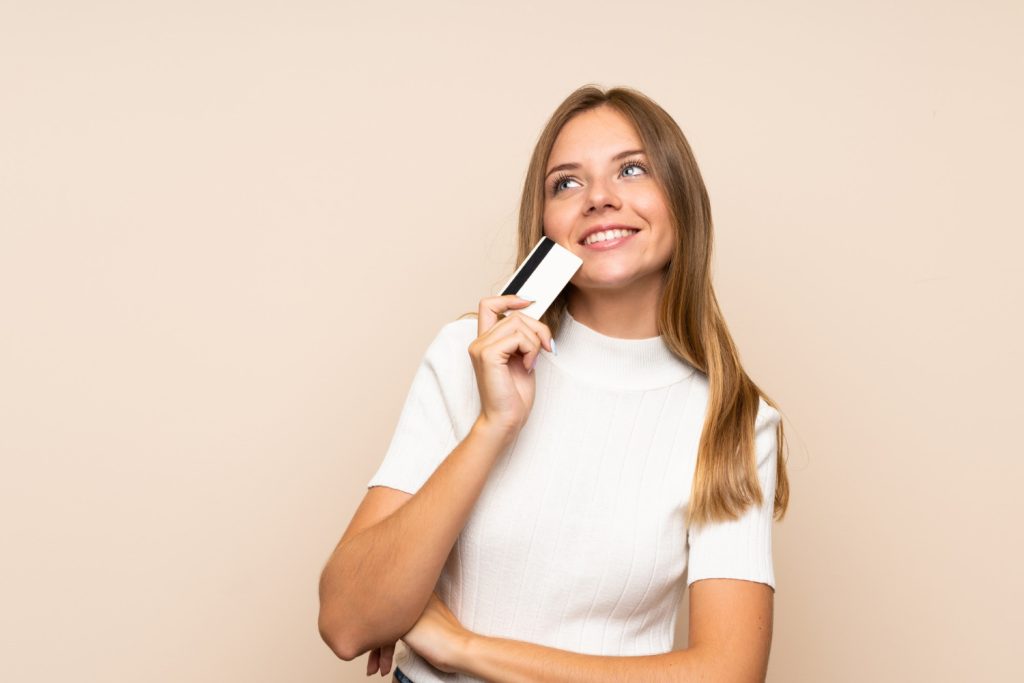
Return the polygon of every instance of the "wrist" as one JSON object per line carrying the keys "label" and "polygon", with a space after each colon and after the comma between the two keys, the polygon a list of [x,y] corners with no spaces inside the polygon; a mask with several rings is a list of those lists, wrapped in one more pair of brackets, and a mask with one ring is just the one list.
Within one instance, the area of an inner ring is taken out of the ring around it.
{"label": "wrist", "polygon": [[502,448],[508,445],[514,440],[517,430],[512,428],[494,424],[489,421],[482,413],[474,423],[471,429],[478,439],[485,440]]}
{"label": "wrist", "polygon": [[456,657],[457,661],[453,662],[453,668],[465,675],[473,676],[477,676],[477,669],[473,664],[479,662],[481,649],[484,645],[487,637],[467,630],[458,648]]}

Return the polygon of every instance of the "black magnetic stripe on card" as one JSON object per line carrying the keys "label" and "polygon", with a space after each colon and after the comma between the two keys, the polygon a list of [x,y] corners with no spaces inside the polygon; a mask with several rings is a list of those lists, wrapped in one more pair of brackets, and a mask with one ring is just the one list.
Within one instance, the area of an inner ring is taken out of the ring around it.
{"label": "black magnetic stripe on card", "polygon": [[553,247],[555,242],[545,236],[542,239],[541,243],[529,258],[525,264],[501,294],[501,295],[516,294],[533,273]]}

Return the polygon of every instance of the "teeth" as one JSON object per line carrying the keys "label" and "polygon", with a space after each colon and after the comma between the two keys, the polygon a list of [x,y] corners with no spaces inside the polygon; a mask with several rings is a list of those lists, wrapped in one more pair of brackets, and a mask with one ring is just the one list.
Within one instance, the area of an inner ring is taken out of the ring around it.
{"label": "teeth", "polygon": [[616,229],[595,233],[590,236],[585,240],[584,244],[589,245],[598,242],[616,238],[635,233],[638,230]]}

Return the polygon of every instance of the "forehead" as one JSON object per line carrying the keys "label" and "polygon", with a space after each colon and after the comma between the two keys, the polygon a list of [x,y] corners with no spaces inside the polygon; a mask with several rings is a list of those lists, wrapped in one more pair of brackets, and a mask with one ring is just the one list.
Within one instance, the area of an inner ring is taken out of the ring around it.
{"label": "forehead", "polygon": [[564,125],[557,136],[550,155],[550,163],[555,164],[566,162],[605,162],[613,155],[625,149],[636,149],[642,147],[640,139],[629,120],[615,110],[607,106],[580,113]]}

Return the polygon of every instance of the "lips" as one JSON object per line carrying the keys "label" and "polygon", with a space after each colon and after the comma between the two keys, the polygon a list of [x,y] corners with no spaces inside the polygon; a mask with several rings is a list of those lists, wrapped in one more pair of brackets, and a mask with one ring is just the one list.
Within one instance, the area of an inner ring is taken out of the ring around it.
{"label": "lips", "polygon": [[631,232],[624,236],[600,241],[589,244],[582,245],[585,249],[593,251],[603,251],[615,249],[621,245],[625,244],[635,236],[638,232]]}
{"label": "lips", "polygon": [[592,234],[608,230],[619,229],[631,230],[638,231],[639,229],[634,226],[622,224],[600,224],[598,225],[591,226],[585,230],[578,240],[578,244],[583,245],[586,239]]}

